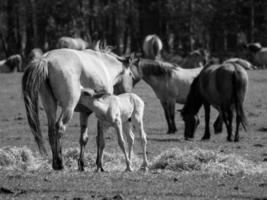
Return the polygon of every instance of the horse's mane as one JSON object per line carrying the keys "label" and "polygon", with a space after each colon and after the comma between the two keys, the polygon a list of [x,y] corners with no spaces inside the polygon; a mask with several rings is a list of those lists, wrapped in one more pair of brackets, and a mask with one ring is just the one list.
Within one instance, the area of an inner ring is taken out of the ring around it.
{"label": "horse's mane", "polygon": [[153,60],[147,59],[141,59],[138,65],[142,72],[145,76],[151,76],[149,75],[160,77],[167,77],[167,78],[171,77],[173,70],[173,69],[177,68],[177,65],[171,63],[160,61]]}

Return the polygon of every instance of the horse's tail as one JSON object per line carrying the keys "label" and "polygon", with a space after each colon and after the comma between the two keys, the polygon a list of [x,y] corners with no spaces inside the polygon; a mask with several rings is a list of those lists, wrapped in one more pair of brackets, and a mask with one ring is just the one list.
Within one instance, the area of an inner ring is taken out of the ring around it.
{"label": "horse's tail", "polygon": [[41,155],[47,155],[47,153],[44,145],[43,138],[41,133],[39,117],[39,107],[38,103],[39,99],[38,96],[39,90],[42,84],[46,85],[48,80],[47,61],[41,59],[37,59],[39,60],[32,61],[27,67],[23,75],[22,80],[22,89],[23,95],[26,111],[28,122],[32,132],[35,140],[38,146]]}
{"label": "horse's tail", "polygon": [[236,113],[238,119],[242,125],[245,131],[247,130],[248,122],[244,112],[243,103],[246,95],[247,89],[247,80],[243,78],[243,74],[242,76],[243,71],[246,73],[243,68],[241,70],[241,68],[239,69],[234,63],[235,69],[235,70],[233,74],[233,96],[235,105]]}

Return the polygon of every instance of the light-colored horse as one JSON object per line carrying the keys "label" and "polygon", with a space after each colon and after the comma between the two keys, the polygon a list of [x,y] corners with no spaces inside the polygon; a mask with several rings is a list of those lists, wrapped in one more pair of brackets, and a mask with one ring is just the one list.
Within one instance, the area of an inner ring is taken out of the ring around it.
{"label": "light-colored horse", "polygon": [[175,123],[175,103],[184,104],[186,101],[190,88],[190,86],[194,79],[200,72],[204,68],[202,67],[191,69],[185,69],[173,64],[166,62],[158,61],[147,59],[139,59],[131,66],[133,74],[135,78],[135,84],[142,78],[147,84],[151,86],[156,95],[159,99],[163,107],[168,125],[168,133],[175,133],[177,129]]}
{"label": "light-colored horse", "polygon": [[[125,156],[126,164],[126,171],[132,171],[131,162],[131,156],[133,151],[134,135],[132,131],[132,124],[140,135],[143,152],[143,163],[141,169],[146,170],[148,165],[146,153],[146,147],[147,141],[146,134],[144,130],[143,123],[144,103],[140,97],[133,93],[126,93],[119,95],[115,95],[104,93],[97,94],[93,90],[89,89],[84,89],[82,93],[80,98],[79,103],[95,113],[96,117],[99,119],[100,124],[103,128],[102,130],[111,126],[115,128],[117,135],[118,139],[118,143],[123,152]],[[98,148],[97,155],[97,171],[99,170],[104,171],[102,164],[103,153],[105,145],[104,133],[103,130],[99,136],[98,134],[97,144]],[[128,146],[128,156],[125,148],[125,140],[124,142],[123,132],[126,134]]]}
{"label": "light-colored horse", "polygon": [[84,50],[88,48],[89,47],[89,43],[80,38],[64,37],[60,37],[62,38],[59,38],[57,43],[56,46],[58,49],[63,48],[67,48],[79,50]]}
{"label": "light-colored horse", "polygon": [[250,43],[252,44],[248,44],[247,47],[251,55],[251,61],[253,64],[254,65],[261,68],[266,68],[267,64],[267,47],[263,47],[259,44],[261,43]]}
{"label": "light-colored horse", "polygon": [[27,60],[28,58],[28,62],[32,61],[32,60],[40,58],[43,54],[43,51],[39,48],[34,48],[29,52],[28,56]]}
{"label": "light-colored horse", "polygon": [[[75,107],[80,113],[81,136],[80,139],[80,157],[78,161],[79,169],[84,171],[84,148],[88,141],[87,126],[88,118],[91,112],[85,112],[77,106],[81,93],[81,87],[86,88],[91,88],[97,91],[101,91],[113,93],[113,86],[120,83],[125,91],[132,89],[132,77],[131,72],[128,66],[128,59],[124,59],[110,53],[104,53],[91,50],[80,51],[69,49],[56,49],[48,52],[41,57],[30,63],[26,69],[22,78],[22,88],[26,110],[28,121],[34,137],[38,145],[41,154],[46,154],[46,150],[43,141],[38,114],[38,94],[40,94],[47,117],[48,121],[48,130],[49,140],[52,151],[53,160],[52,165],[53,169],[58,170],[63,168],[61,145],[60,139],[72,117]],[[62,108],[58,119],[56,117],[58,106]]]}
{"label": "light-colored horse", "polygon": [[146,58],[154,60],[160,60],[161,58],[161,53],[163,46],[163,44],[160,38],[155,34],[150,34],[152,35],[147,35],[144,40],[143,44],[143,48],[144,58]]}
{"label": "light-colored horse", "polygon": [[254,67],[251,63],[246,60],[239,58],[230,58],[226,60],[222,63],[236,63],[242,67],[247,70],[253,70],[254,68]]}
{"label": "light-colored horse", "polygon": [[20,55],[19,54],[15,54],[15,55],[10,56],[6,59],[0,61],[0,73],[8,73],[16,71],[22,71],[22,59]]}
{"label": "light-colored horse", "polygon": [[228,135],[227,140],[232,142],[232,128],[233,112],[236,111],[236,128],[234,141],[239,141],[239,127],[241,123],[246,130],[247,122],[244,112],[243,103],[247,92],[248,82],[248,75],[245,69],[239,64],[234,62],[230,62],[219,65],[212,65],[205,68],[193,82],[185,105],[182,111],[182,116],[185,123],[185,129],[184,133],[185,139],[193,138],[197,126],[199,121],[197,114],[202,105],[204,105],[205,115],[205,133],[202,139],[204,140],[210,138],[209,122],[210,118],[210,104],[219,111],[226,125]]}

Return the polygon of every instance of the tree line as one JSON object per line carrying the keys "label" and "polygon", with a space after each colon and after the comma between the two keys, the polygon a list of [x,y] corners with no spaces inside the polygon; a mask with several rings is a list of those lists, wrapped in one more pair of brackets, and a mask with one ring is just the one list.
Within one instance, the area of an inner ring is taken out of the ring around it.
{"label": "tree line", "polygon": [[205,48],[217,54],[223,54],[232,52],[239,53],[243,43],[252,42],[256,41],[261,42],[263,46],[267,44],[267,39],[264,33],[267,31],[267,2],[264,0],[1,0],[0,5],[0,22],[1,37],[2,41],[0,47],[2,57],[16,53],[26,56],[29,51],[33,48],[38,47],[46,51],[55,48],[56,41],[62,36],[80,37],[89,42],[98,40],[102,40],[115,47],[114,51],[119,54],[126,54],[132,51],[141,51],[141,45],[145,36],[152,33],[159,35],[162,39],[164,44],[164,49],[169,53],[176,54],[184,54],[192,50],[199,48]]}

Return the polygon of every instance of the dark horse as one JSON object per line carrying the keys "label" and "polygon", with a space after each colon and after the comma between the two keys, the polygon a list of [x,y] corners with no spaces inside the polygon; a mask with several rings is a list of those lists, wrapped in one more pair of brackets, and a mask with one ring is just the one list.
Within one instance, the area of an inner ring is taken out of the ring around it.
{"label": "dark horse", "polygon": [[248,77],[247,73],[243,67],[237,63],[233,62],[225,63],[219,65],[214,65],[208,66],[196,77],[191,86],[186,103],[181,113],[184,121],[185,121],[185,131],[184,133],[185,139],[193,138],[197,126],[199,122],[197,114],[202,105],[204,105],[205,115],[205,133],[202,139],[204,140],[210,138],[210,131],[209,127],[210,115],[210,105],[216,108],[220,113],[226,126],[228,135],[227,140],[232,142],[232,128],[233,112],[236,111],[236,128],[234,141],[237,142],[239,139],[239,128],[240,122],[246,131],[247,121],[244,113],[243,104],[247,92],[248,82]]}

